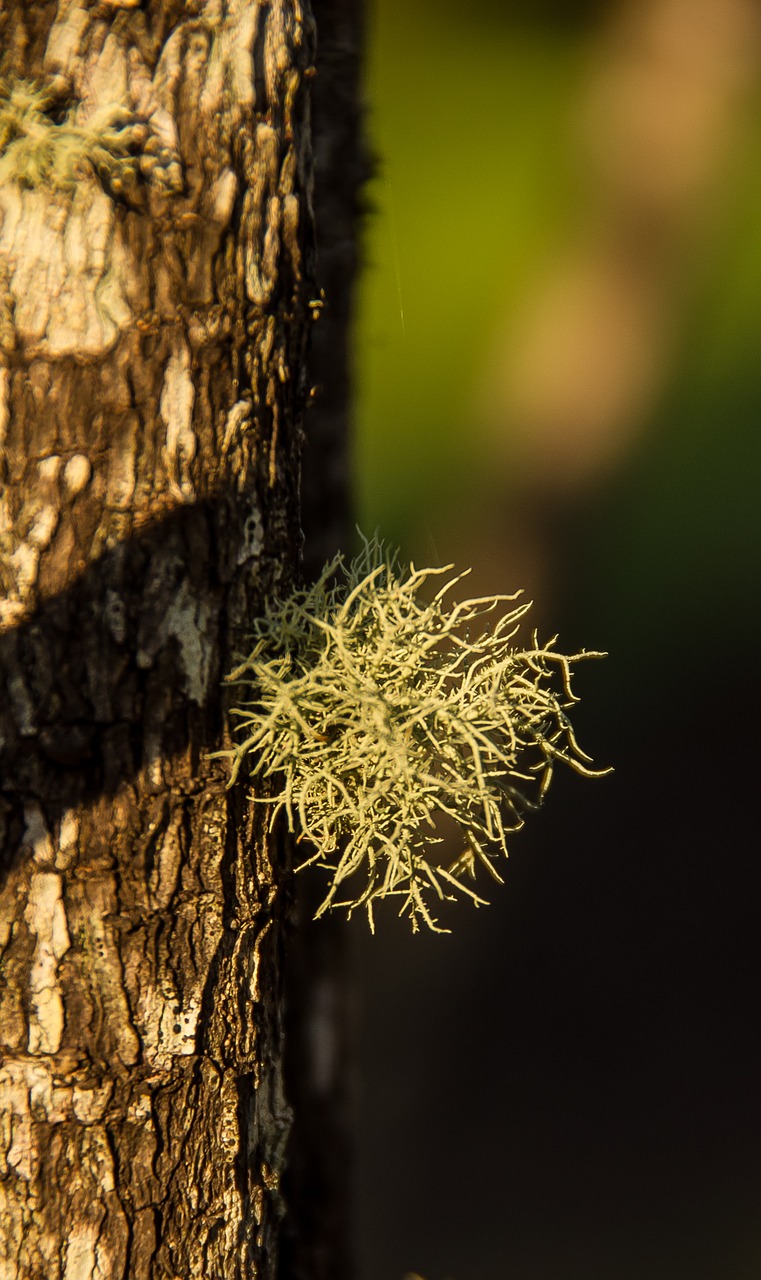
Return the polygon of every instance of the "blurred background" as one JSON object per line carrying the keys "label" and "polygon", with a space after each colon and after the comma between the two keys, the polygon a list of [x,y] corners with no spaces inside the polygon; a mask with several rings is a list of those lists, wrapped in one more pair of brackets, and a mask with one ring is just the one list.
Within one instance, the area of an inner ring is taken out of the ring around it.
{"label": "blurred background", "polygon": [[472,594],[527,589],[541,637],[560,632],[561,649],[604,648],[610,657],[579,669],[576,726],[583,746],[616,774],[599,781],[557,775],[544,810],[513,838],[504,887],[488,886],[491,906],[476,910],[463,901],[442,917],[452,935],[412,937],[392,911],[380,911],[374,940],[361,919],[350,925],[358,959],[356,1241],[360,1280],[615,1280],[757,1280],[761,1273],[761,1056],[758,1049],[759,902],[758,763],[761,614],[761,0],[401,0],[376,0],[369,9],[366,90],[376,173],[370,185],[355,350],[356,424],[354,465],[357,518],[422,563],[473,565]]}

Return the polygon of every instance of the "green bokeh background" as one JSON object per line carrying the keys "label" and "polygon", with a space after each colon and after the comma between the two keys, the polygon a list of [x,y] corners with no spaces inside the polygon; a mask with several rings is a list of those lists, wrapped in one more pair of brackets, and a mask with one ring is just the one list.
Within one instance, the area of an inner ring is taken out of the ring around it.
{"label": "green bokeh background", "polygon": [[[753,80],[738,107],[741,120],[713,198],[709,229],[690,265],[673,353],[641,432],[615,466],[562,500],[538,488],[530,498],[550,564],[542,610],[567,647],[605,647],[611,657],[583,675],[578,724],[596,756],[617,766],[610,784],[561,779],[537,823],[516,840],[504,888],[486,913],[458,909],[451,939],[411,939],[390,919],[372,945],[355,929],[362,978],[356,1246],[362,1280],[396,1280],[416,1268],[429,1280],[653,1280],[751,1280],[761,1274],[758,1059],[745,1010],[757,1004],[759,874],[754,806],[758,753],[761,532],[761,92]],[[355,352],[356,426],[353,460],[357,518],[421,560],[437,558],[436,530],[447,527],[445,555],[458,554],[458,527],[478,522],[480,542],[500,544],[512,504],[527,501],[504,441],[498,460],[473,408],[497,327],[520,320],[522,302],[585,215],[585,193],[575,160],[574,113],[609,4],[519,5],[386,0],[371,9],[366,82],[376,173],[369,187]],[[520,583],[490,580],[491,590],[511,590]]]}
{"label": "green bokeh background", "polygon": [[585,57],[584,31],[571,35],[550,25],[531,28],[495,20],[489,5],[435,7],[393,2],[376,8],[367,79],[377,174],[368,191],[372,214],[367,223],[357,351],[358,393],[355,469],[358,510],[363,526],[379,525],[402,541],[426,510],[448,499],[463,501],[463,484],[476,492],[486,466],[477,441],[464,437],[470,395],[479,373],[483,350],[499,317],[514,304],[561,232],[574,206],[574,183],[562,145],[571,102]]}

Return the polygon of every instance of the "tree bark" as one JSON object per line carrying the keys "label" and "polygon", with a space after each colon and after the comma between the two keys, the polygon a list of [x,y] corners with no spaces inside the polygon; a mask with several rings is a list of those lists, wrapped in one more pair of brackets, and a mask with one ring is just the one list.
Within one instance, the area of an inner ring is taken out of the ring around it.
{"label": "tree bark", "polygon": [[0,545],[4,594],[0,616],[3,883],[0,919],[0,1169],[0,1280],[274,1278],[283,1153],[291,1119],[282,1086],[283,900],[290,852],[209,753],[225,739],[221,678],[246,641],[247,620],[296,569],[299,548],[298,463],[306,385],[304,356],[312,290],[311,166],[308,83],[313,61],[312,15],[302,0],[50,0],[32,5],[6,0],[0,6],[1,74],[43,82],[84,128],[109,104],[132,113],[137,180],[84,168],[73,189],[56,190],[18,178],[0,186]]}

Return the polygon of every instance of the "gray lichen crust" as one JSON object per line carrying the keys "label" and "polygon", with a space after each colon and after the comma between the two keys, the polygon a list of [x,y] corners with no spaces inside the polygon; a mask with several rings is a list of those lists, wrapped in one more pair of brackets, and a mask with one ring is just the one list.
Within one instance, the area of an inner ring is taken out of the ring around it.
{"label": "gray lichen crust", "polygon": [[[373,540],[349,566],[339,557],[326,567],[317,583],[273,604],[253,628],[255,644],[250,655],[228,678],[244,695],[235,709],[238,743],[228,752],[234,779],[245,762],[253,775],[272,780],[269,794],[256,799],[272,806],[272,821],[284,809],[290,829],[313,850],[301,865],[317,864],[330,872],[330,886],[320,909],[366,907],[372,928],[375,900],[395,895],[416,930],[420,921],[437,929],[429,903],[460,891],[483,903],[469,885],[479,862],[499,881],[494,855],[507,852],[505,834],[523,825],[523,813],[543,800],[557,760],[588,776],[598,776],[576,742],[566,710],[575,701],[570,682],[572,662],[603,655],[584,651],[567,657],[555,651],[554,641],[517,650],[512,642],[530,605],[521,603],[499,617],[500,608],[520,595],[469,599],[450,605],[447,598],[465,574],[446,579],[451,567],[406,571]],[[439,865],[429,857],[441,817],[456,821],[464,837],[465,850],[450,866]],[[444,577],[444,583],[430,599],[431,581]]]}

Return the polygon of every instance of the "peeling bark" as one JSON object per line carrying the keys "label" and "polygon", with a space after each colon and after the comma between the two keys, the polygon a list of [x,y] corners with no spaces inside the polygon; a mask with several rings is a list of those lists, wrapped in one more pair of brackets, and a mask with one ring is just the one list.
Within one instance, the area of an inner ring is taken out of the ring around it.
{"label": "peeling bark", "polygon": [[0,5],[1,73],[46,84],[76,124],[91,128],[111,106],[134,127],[133,178],[84,166],[73,189],[50,189],[18,177],[0,186],[0,637],[3,879],[0,922],[0,1280],[129,1280],[274,1277],[281,1202],[279,1184],[290,1119],[282,1084],[283,887],[289,850],[264,829],[241,790],[226,791],[224,770],[207,756],[224,740],[220,682],[264,597],[295,571],[299,551],[298,474],[312,267],[308,82],[313,60],[312,18],[299,0],[51,0],[33,5],[5,0]]}

